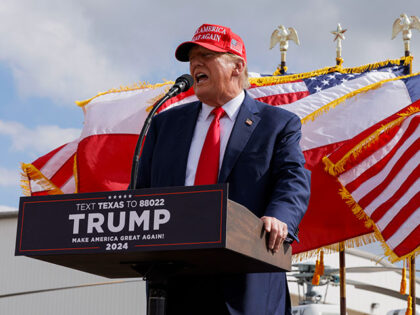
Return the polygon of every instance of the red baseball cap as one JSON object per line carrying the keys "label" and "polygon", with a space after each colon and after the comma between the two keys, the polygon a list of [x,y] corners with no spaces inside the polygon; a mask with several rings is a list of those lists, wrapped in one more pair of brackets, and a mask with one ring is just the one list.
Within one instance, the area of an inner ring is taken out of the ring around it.
{"label": "red baseball cap", "polygon": [[175,53],[175,57],[180,61],[186,62],[189,61],[189,51],[194,45],[198,45],[213,51],[220,52],[228,52],[240,56],[246,61],[246,55],[245,46],[240,36],[232,32],[230,28],[218,25],[210,24],[203,24],[195,32],[191,41],[184,42],[178,46]]}

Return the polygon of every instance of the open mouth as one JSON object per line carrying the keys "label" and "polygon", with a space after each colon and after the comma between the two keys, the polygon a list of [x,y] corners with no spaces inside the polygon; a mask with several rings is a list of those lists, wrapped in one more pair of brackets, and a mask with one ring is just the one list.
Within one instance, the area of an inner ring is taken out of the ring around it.
{"label": "open mouth", "polygon": [[208,78],[208,76],[206,74],[202,73],[197,73],[195,76],[195,80],[197,84],[201,83],[207,80]]}

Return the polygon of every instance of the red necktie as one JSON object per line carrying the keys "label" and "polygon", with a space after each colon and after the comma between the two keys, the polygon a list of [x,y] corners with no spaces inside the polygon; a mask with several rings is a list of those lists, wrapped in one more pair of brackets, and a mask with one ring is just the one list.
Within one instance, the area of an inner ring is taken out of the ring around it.
{"label": "red necktie", "polygon": [[216,107],[211,113],[215,115],[215,116],[209,127],[203,147],[201,153],[196,172],[195,180],[194,185],[199,185],[216,184],[218,176],[219,169],[220,149],[220,118],[225,115],[225,111],[220,107]]}

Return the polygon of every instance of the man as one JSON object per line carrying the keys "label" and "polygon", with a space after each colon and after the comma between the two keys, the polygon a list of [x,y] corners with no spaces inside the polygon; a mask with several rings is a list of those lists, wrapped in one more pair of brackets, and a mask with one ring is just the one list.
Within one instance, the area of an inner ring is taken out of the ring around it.
{"label": "man", "polygon": [[[300,133],[300,119],[292,113],[254,100],[244,91],[248,84],[245,46],[241,38],[225,26],[205,24],[198,28],[191,41],[182,43],[177,49],[175,55],[178,60],[190,63],[190,72],[194,79],[194,91],[200,101],[180,106],[157,115],[154,119],[146,139],[142,155],[137,188],[152,187],[229,183],[229,198],[245,206],[263,220],[266,231],[270,233],[269,248],[276,252],[286,239],[297,240],[298,225],[306,210],[310,191],[310,174],[304,167],[305,160],[299,147]],[[212,277],[173,278],[169,282],[168,314],[290,314],[290,300],[285,273],[259,273]]]}

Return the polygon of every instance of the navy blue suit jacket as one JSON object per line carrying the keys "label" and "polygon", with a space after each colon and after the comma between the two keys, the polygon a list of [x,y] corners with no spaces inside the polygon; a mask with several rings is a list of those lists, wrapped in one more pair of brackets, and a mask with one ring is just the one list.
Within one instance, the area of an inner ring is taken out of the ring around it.
{"label": "navy blue suit jacket", "polygon": [[[229,199],[242,204],[259,217],[266,216],[275,217],[287,224],[290,237],[297,239],[298,226],[307,208],[310,191],[310,172],[304,168],[305,161],[299,145],[301,124],[299,118],[292,113],[254,100],[246,93],[228,142],[217,182],[229,184]],[[137,188],[150,187],[183,186],[185,182],[186,166],[191,142],[197,118],[201,108],[201,102],[193,102],[167,111],[155,116],[146,139],[141,158]],[[290,307],[286,278],[284,273],[271,273],[267,274],[251,274],[220,277],[221,292],[231,313],[244,314],[286,314],[285,308]]]}

